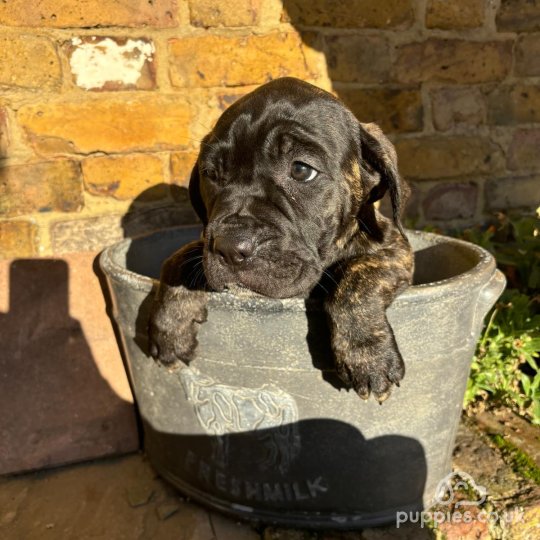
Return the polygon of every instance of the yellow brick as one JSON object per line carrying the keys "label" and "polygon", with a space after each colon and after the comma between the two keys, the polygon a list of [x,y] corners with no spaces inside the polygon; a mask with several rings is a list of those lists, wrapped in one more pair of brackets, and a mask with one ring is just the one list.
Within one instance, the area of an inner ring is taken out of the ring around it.
{"label": "yellow brick", "polygon": [[64,160],[54,160],[52,161],[11,166],[0,168],[0,215],[14,216],[39,212],[59,211],[64,212],[73,212],[78,210],[83,206],[82,193],[82,184],[79,165],[75,162]]}
{"label": "yellow brick", "polygon": [[511,68],[512,60],[512,42],[506,41],[477,42],[461,40],[432,38],[423,42],[411,43],[400,46],[397,51],[396,70],[399,82],[417,84],[424,81],[440,81],[456,83],[475,83],[497,81],[505,78]]}
{"label": "yellow brick", "polygon": [[426,27],[431,28],[449,29],[472,28],[482,26],[484,21],[485,5],[485,0],[429,0],[426,10]]}
{"label": "yellow brick", "polygon": [[338,95],[358,118],[361,122],[375,122],[386,132],[404,132],[421,131],[423,126],[423,109],[420,91],[416,89],[394,89],[388,88],[350,89],[345,87],[338,90]]}
{"label": "yellow brick", "polygon": [[6,2],[0,2],[0,25],[11,26],[52,27],[61,28],[68,27],[120,26],[137,27],[141,26],[164,27],[176,26],[177,0],[86,0],[82,1],[64,0],[41,0],[37,2],[30,2],[26,0],[10,0]]}
{"label": "yellow brick", "polygon": [[86,190],[95,195],[109,196],[122,200],[134,199],[144,193],[145,200],[151,200],[164,197],[168,191],[163,183],[163,163],[159,156],[144,154],[131,154],[123,156],[109,156],[93,157],[83,160],[82,167],[84,182]]}
{"label": "yellow brick", "polygon": [[17,257],[26,257],[34,255],[36,251],[35,247],[36,225],[23,221],[2,221],[0,224],[0,259],[5,259]]}
{"label": "yellow brick", "polygon": [[[510,170],[540,170],[540,129],[536,128],[524,128],[514,131],[512,139],[507,154],[507,165]],[[537,197],[534,204],[538,204],[538,197]]]}
{"label": "yellow brick", "polygon": [[112,152],[142,149],[173,149],[188,146],[190,141],[189,128],[191,117],[190,107],[182,98],[166,96],[148,95],[126,99],[101,97],[97,99],[80,102],[58,102],[24,106],[19,109],[17,117],[32,143],[40,152],[56,154],[99,151]]}
{"label": "yellow brick", "polygon": [[515,59],[515,71],[517,76],[540,76],[540,34],[535,34],[521,35],[518,40],[516,46]]}
{"label": "yellow brick", "polygon": [[189,0],[190,19],[193,26],[210,27],[222,26],[229,27],[249,26],[256,24],[259,19],[259,12],[261,8],[261,0]]}
{"label": "yellow brick", "polygon": [[497,165],[497,149],[489,139],[481,137],[464,136],[444,137],[437,136],[398,140],[396,144],[399,170],[405,178],[412,178],[420,180],[437,180],[437,179],[472,175],[485,174],[492,172]]}
{"label": "yellow brick", "polygon": [[170,164],[171,178],[171,182],[177,185],[184,186],[188,186],[191,173],[199,154],[195,152],[176,152],[171,154]]}
{"label": "yellow brick", "polygon": [[386,0],[382,1],[368,0],[345,0],[338,2],[334,0],[285,0],[284,7],[283,20],[289,21],[294,25],[319,26],[345,28],[390,28],[398,26],[409,26],[414,20],[414,13],[411,0]]}
{"label": "yellow brick", "polygon": [[540,0],[501,0],[496,19],[497,30],[501,31],[520,32],[531,32],[540,30],[540,19],[539,14],[540,4]]}
{"label": "yellow brick", "polygon": [[385,82],[389,79],[391,67],[390,50],[388,40],[380,36],[348,35],[334,35],[325,38],[328,60],[329,73],[333,81],[342,82],[379,83]]}
{"label": "yellow brick", "polygon": [[282,76],[294,76],[305,79],[312,75],[306,65],[302,42],[299,35],[295,33],[274,32],[266,35],[253,35],[241,37],[231,36],[204,35],[174,39],[169,42],[169,49],[171,65],[170,76],[173,85],[179,87],[211,87],[220,86],[261,84]]}
{"label": "yellow brick", "polygon": [[8,124],[7,113],[6,109],[0,107],[0,158],[7,156],[10,143],[10,134],[8,128]]}
{"label": "yellow brick", "polygon": [[[20,35],[0,38],[0,86],[30,88],[50,89],[59,85],[61,75],[59,59],[53,45],[48,39],[26,35]],[[1,1],[0,6],[5,6]]]}

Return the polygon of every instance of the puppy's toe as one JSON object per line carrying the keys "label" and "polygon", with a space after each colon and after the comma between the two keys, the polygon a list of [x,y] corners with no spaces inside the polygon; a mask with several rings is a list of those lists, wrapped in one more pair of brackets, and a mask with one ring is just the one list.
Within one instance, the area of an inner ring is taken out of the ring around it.
{"label": "puppy's toe", "polygon": [[167,367],[177,367],[183,364],[188,364],[192,358],[197,342],[195,335],[190,332],[183,332],[179,331],[171,332],[160,328],[150,323],[148,331],[148,350],[153,359],[158,363]]}
{"label": "puppy's toe", "polygon": [[390,396],[392,384],[384,370],[384,369],[372,371],[370,377],[370,382],[371,390],[375,398],[380,404],[384,401]]}
{"label": "puppy's toe", "polygon": [[350,388],[352,388],[362,399],[367,400],[371,392],[370,377],[365,365],[360,362],[341,362],[337,364],[337,372],[342,381]]}
{"label": "puppy's toe", "polygon": [[372,349],[368,355],[362,348],[351,352],[345,362],[340,362],[337,366],[337,373],[346,385],[353,388],[360,398],[367,400],[371,393],[380,404],[389,397],[394,384],[398,386],[404,375],[404,362],[398,350],[394,348],[388,348],[373,355]]}

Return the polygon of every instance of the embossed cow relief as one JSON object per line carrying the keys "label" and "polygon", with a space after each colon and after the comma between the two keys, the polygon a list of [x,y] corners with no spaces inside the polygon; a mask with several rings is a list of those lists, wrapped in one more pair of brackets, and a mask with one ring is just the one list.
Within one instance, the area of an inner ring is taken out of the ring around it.
{"label": "embossed cow relief", "polygon": [[255,388],[236,387],[218,383],[194,368],[189,367],[180,370],[180,377],[188,399],[193,404],[198,421],[207,434],[216,436],[213,459],[221,466],[227,466],[230,449],[229,435],[241,433],[250,433],[261,442],[266,450],[265,455],[258,460],[258,464],[265,470],[277,468],[282,474],[287,472],[292,462],[300,454],[301,442],[297,427],[298,415],[297,407],[293,397],[274,385],[270,384]]}

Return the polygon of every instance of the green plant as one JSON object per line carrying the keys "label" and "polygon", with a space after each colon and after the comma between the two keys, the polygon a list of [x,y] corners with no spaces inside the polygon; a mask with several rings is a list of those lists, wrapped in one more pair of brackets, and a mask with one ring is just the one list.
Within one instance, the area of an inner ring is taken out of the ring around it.
{"label": "green plant", "polygon": [[477,244],[491,252],[495,257],[500,268],[507,276],[509,288],[515,288],[526,294],[538,294],[540,287],[540,219],[536,216],[525,216],[513,217],[499,212],[497,216],[497,223],[491,225],[487,228],[475,227],[459,232],[456,236]]}
{"label": "green plant", "polygon": [[465,397],[465,406],[489,400],[491,403],[509,406],[536,424],[540,424],[540,373],[538,352],[540,348],[540,315],[534,315],[533,299],[515,290],[507,290],[489,316],[488,323],[478,344],[476,354],[472,364]]}
{"label": "green plant", "polygon": [[484,247],[494,254],[499,267],[506,275],[509,287],[488,316],[488,322],[478,345],[471,369],[465,399],[465,406],[506,405],[540,426],[540,356],[540,323],[538,290],[540,286],[540,220],[531,216],[512,218],[500,213],[497,225],[492,225],[486,229],[476,228],[463,231],[458,236]]}

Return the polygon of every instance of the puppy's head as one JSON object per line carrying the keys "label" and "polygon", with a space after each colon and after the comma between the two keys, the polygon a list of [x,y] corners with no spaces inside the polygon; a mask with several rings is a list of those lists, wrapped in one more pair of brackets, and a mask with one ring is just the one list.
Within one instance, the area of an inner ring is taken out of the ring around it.
{"label": "puppy's head", "polygon": [[345,255],[354,235],[363,234],[377,242],[377,233],[368,229],[362,217],[388,190],[392,201],[394,223],[401,230],[399,218],[403,195],[393,147],[375,124],[360,124],[349,110],[330,94],[297,79],[283,78],[264,85],[235,103],[221,116],[212,132],[203,141],[199,157],[190,180],[190,196],[194,207],[205,226],[204,235],[205,242],[204,265],[209,286],[218,291],[230,286],[240,286],[270,297],[288,297],[307,294],[320,278],[325,268]]}

